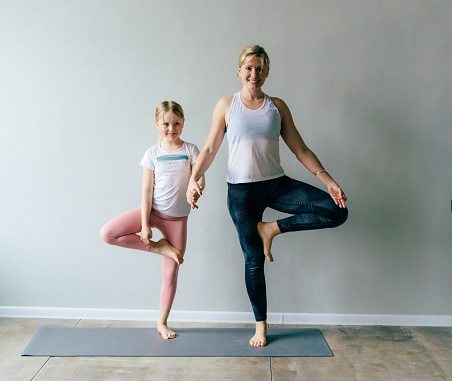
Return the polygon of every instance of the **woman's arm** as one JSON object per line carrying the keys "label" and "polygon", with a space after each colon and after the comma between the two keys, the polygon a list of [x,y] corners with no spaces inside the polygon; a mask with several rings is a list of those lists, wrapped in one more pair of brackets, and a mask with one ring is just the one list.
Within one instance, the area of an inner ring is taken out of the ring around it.
{"label": "woman's arm", "polygon": [[[196,204],[201,195],[197,192],[193,192],[192,195],[192,203],[191,205],[193,209],[196,208],[198,208],[197,204]],[[205,188],[205,175],[203,175],[197,182],[202,192]],[[192,171],[193,169],[193,168],[195,164],[192,165]]]}
{"label": "woman's arm", "polygon": [[327,188],[329,193],[337,205],[342,208],[346,208],[345,203],[347,199],[341,188],[325,170],[317,156],[307,146],[296,128],[290,111],[285,102],[278,98],[272,98],[273,102],[280,112],[281,118],[281,136],[289,148],[297,158],[311,173],[315,174],[320,171],[316,176]]}
{"label": "woman's arm", "polygon": [[152,206],[153,195],[154,181],[154,171],[148,168],[143,166],[142,198],[141,201],[141,219],[142,227],[140,240],[146,245],[151,246],[152,231],[149,225],[149,217],[151,212]]}
{"label": "woman's arm", "polygon": [[[187,190],[187,202],[194,208],[196,207],[195,203],[197,199],[202,194],[202,188],[199,182],[212,163],[221,145],[225,134],[227,113],[228,113],[232,100],[232,96],[227,96],[220,99],[216,105],[213,112],[211,126],[209,133],[204,146],[199,155],[192,169],[192,173]],[[197,193],[197,198],[194,198]]]}

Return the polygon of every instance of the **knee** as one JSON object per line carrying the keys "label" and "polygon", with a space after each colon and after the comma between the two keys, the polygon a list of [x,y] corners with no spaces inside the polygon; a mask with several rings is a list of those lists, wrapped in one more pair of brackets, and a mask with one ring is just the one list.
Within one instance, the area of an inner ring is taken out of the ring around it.
{"label": "knee", "polygon": [[110,227],[109,229],[109,224],[105,224],[100,231],[100,236],[103,241],[109,244],[113,245],[115,242],[115,237],[112,233]]}
{"label": "knee", "polygon": [[162,285],[166,288],[171,288],[176,286],[177,285],[178,273],[176,272],[172,272],[174,273],[170,273],[162,274]]}
{"label": "knee", "polygon": [[176,284],[177,282],[179,267],[173,259],[166,257],[163,258],[162,271],[162,283],[168,285]]}
{"label": "knee", "polygon": [[[262,260],[257,261],[255,260],[245,261],[245,268],[247,273],[252,277],[257,277],[264,273],[264,260],[260,261]],[[262,254],[263,259],[265,259],[265,258]]]}
{"label": "knee", "polygon": [[341,225],[347,220],[348,216],[348,209],[346,208],[339,208],[336,219],[336,226],[340,226]]}

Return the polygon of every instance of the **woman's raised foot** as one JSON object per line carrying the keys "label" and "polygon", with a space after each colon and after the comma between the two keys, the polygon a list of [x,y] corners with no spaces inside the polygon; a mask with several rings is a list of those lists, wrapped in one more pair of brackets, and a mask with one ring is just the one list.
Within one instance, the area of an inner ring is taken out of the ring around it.
{"label": "woman's raised foot", "polygon": [[257,225],[257,229],[260,237],[261,237],[263,243],[264,253],[265,257],[269,260],[270,263],[274,261],[271,251],[272,241],[275,236],[281,233],[278,226],[276,222],[264,222],[260,221]]}

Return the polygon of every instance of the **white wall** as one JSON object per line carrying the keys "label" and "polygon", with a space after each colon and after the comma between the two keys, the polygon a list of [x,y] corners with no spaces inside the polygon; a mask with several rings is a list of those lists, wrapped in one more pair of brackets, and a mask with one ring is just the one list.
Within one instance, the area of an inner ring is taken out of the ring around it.
{"label": "white wall", "polygon": [[[452,95],[452,2],[443,0],[421,1],[296,0],[292,1],[79,1],[0,1],[0,180],[0,306],[142,309],[158,309],[161,257],[110,246],[100,240],[99,231],[103,224],[122,212],[140,205],[141,168],[138,164],[145,150],[158,139],[153,123],[154,108],[164,98],[180,101],[186,112],[185,140],[203,146],[216,100],[241,88],[236,75],[237,58],[242,48],[251,43],[263,44],[271,58],[271,72],[263,90],[286,100],[303,137],[348,194],[349,221],[338,229],[287,234],[274,240],[275,263],[266,265],[269,312],[302,313],[452,315],[451,197]],[[190,215],[188,249],[180,274],[174,310],[250,312],[244,284],[242,254],[226,206],[225,173],[227,150],[225,142],[207,175],[207,188],[199,209]],[[288,175],[322,186],[300,165],[281,142],[283,164]],[[268,211],[268,219],[279,215]]]}

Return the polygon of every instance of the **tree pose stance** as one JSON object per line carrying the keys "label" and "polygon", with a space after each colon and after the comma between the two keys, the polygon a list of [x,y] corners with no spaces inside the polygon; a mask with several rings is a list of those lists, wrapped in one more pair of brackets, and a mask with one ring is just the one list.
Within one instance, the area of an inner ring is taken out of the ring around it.
{"label": "tree pose stance", "polygon": [[[256,332],[249,342],[254,346],[265,346],[267,330],[267,309],[264,264],[265,258],[272,263],[274,259],[271,251],[272,241],[279,234],[288,232],[337,227],[346,221],[348,213],[345,203],[346,197],[343,191],[324,168],[315,154],[307,147],[296,128],[290,110],[283,100],[266,94],[261,90],[269,73],[270,62],[267,54],[263,48],[257,45],[250,45],[244,49],[240,55],[238,65],[238,76],[242,79],[243,88],[235,94],[223,97],[219,100],[214,109],[210,131],[204,146],[193,169],[187,193],[187,200],[193,208],[202,190],[198,183],[213,161],[226,134],[229,145],[229,151],[227,181],[228,185],[228,208],[236,229],[245,260],[245,283],[256,321]],[[301,163],[326,186],[328,193],[305,183],[285,176],[280,163],[279,148],[279,140],[280,136]],[[262,222],[263,211],[268,207],[291,214],[290,217],[270,222]]]}
{"label": "tree pose stance", "polygon": [[[164,101],[157,106],[155,117],[155,123],[159,131],[159,143],[151,147],[146,151],[140,164],[143,168],[143,179],[141,208],[136,208],[117,217],[105,225],[101,230],[101,239],[110,244],[155,253],[163,256],[162,273],[162,284],[160,296],[160,309],[158,325],[158,331],[164,339],[173,339],[177,334],[168,328],[167,321],[176,292],[179,265],[183,264],[187,237],[187,221],[191,206],[186,202],[186,191],[191,174],[192,168],[199,154],[199,150],[196,145],[184,141],[180,138],[184,124],[184,114],[181,106],[175,102]],[[152,240],[152,227],[160,230],[164,238],[157,241]],[[204,176],[198,176],[197,189],[203,189],[205,185]],[[199,196],[193,193],[192,203],[194,206]]]}

